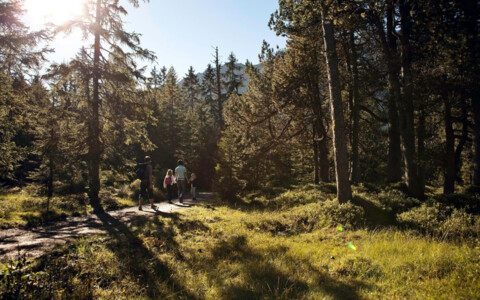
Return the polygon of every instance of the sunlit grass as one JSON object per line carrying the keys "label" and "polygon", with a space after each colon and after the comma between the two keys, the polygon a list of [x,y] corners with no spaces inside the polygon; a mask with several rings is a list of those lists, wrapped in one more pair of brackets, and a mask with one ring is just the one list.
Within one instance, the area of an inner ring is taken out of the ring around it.
{"label": "sunlit grass", "polygon": [[[6,228],[39,224],[52,217],[52,219],[61,217],[66,214],[66,210],[61,207],[55,204],[61,200],[57,198],[52,198],[51,201],[50,212],[47,214],[46,208],[47,204],[47,197],[41,197],[31,196],[24,192],[17,192],[19,193],[0,194],[0,228]],[[81,210],[76,210],[70,213],[79,212]]]}
{"label": "sunlit grass", "polygon": [[[296,206],[278,204],[279,210],[266,209],[262,204],[251,210],[237,209],[222,205],[197,207],[181,212],[160,215],[149,221],[137,220],[128,227],[118,225],[107,234],[80,240],[71,247],[66,247],[33,263],[26,272],[45,271],[53,280],[43,283],[55,290],[68,285],[59,296],[66,298],[92,297],[102,299],[306,299],[475,299],[480,293],[480,248],[474,238],[462,242],[437,239],[412,230],[393,226],[380,227],[358,226],[337,228],[336,224],[321,219],[328,217],[317,213],[323,204],[307,200],[298,202]],[[316,216],[319,226],[298,226],[298,220],[306,216]],[[330,197],[321,196],[318,200],[328,204]],[[300,200],[304,191],[299,190],[293,197]],[[370,196],[366,193],[363,197],[368,200]],[[274,223],[279,226],[266,226]]]}
{"label": "sunlit grass", "polygon": [[[4,193],[0,194],[0,228],[6,228],[30,226],[34,226],[42,224],[48,221],[59,220],[72,215],[76,216],[80,215],[84,215],[91,212],[92,208],[86,204],[86,196],[82,195],[59,196],[55,196],[50,199],[49,209],[47,214],[47,197],[43,196],[34,196],[30,195],[25,191],[15,191],[17,192]],[[118,209],[131,206],[138,204],[133,200],[127,197],[122,198],[115,198],[108,203],[105,203],[105,207]]]}

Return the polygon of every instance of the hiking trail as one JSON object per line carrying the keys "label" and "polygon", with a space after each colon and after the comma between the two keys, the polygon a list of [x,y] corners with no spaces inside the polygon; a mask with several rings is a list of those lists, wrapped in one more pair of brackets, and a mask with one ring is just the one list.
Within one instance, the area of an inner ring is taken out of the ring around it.
{"label": "hiking trail", "polygon": [[[37,227],[29,228],[16,228],[0,230],[0,260],[5,261],[12,258],[18,258],[24,255],[27,257],[36,258],[51,250],[56,246],[65,244],[79,238],[94,234],[103,233],[107,233],[112,224],[103,222],[100,215],[90,214],[91,215],[76,217],[68,217],[64,220],[49,223]],[[185,199],[182,204],[175,199],[171,205],[167,201],[154,204],[157,206],[156,210],[151,209],[149,204],[144,204],[142,212],[138,210],[138,206],[130,207],[113,211],[108,211],[104,213],[124,224],[128,224],[136,218],[151,218],[157,215],[167,214],[186,209],[199,204],[211,202],[214,197],[214,193],[204,192],[198,194],[197,200]]]}

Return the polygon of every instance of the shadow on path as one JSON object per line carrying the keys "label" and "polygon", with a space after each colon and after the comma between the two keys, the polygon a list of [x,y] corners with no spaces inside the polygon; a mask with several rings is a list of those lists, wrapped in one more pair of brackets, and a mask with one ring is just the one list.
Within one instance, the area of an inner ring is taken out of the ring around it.
{"label": "shadow on path", "polygon": [[[92,234],[105,232],[104,223],[97,215],[89,215],[78,217],[70,217],[64,220],[32,228],[13,228],[0,231],[0,260],[5,261],[11,258],[18,258],[24,255],[30,257],[37,258],[51,250],[56,246],[65,244],[74,239]],[[107,212],[111,217],[116,218],[118,222],[125,224],[141,219],[150,218],[157,216],[166,216],[171,215],[171,212],[187,209],[193,206],[210,202],[214,197],[214,193],[205,192],[199,193],[199,200],[193,201],[190,199],[185,199],[184,204],[177,205],[164,202],[157,204],[159,209],[153,210],[146,206],[143,211],[139,211],[137,207],[131,207],[120,210]]]}

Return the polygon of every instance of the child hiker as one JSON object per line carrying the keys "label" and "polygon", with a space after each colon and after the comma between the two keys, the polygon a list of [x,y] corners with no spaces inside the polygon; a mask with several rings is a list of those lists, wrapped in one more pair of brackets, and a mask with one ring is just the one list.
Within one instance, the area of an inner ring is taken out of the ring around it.
{"label": "child hiker", "polygon": [[196,196],[197,180],[196,181],[197,177],[195,174],[196,173],[192,173],[190,177],[191,191],[192,196],[192,200],[196,200]]}
{"label": "child hiker", "polygon": [[168,202],[171,203],[174,196],[174,188],[175,180],[173,174],[173,170],[169,169],[168,170],[164,179],[163,185],[166,190],[167,190],[167,194]]}

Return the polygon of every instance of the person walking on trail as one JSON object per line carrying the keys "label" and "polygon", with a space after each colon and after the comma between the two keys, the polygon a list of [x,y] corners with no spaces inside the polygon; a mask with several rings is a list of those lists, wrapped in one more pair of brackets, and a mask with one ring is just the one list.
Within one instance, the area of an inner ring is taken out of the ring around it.
{"label": "person walking on trail", "polygon": [[174,188],[175,180],[173,174],[173,170],[169,169],[168,170],[164,179],[163,186],[165,187],[163,188],[167,190],[167,198],[169,203],[172,203],[173,196],[174,192]]}
{"label": "person walking on trail", "polygon": [[178,160],[177,165],[175,169],[175,181],[177,182],[178,194],[179,202],[183,204],[183,200],[186,190],[186,184],[188,183],[187,172],[187,171],[182,160]]}
{"label": "person walking on trail", "polygon": [[191,173],[190,180],[191,189],[192,199],[193,200],[195,201],[196,200],[196,196],[197,180],[196,181],[197,177],[195,174],[196,173]]}
{"label": "person walking on trail", "polygon": [[137,177],[141,180],[140,187],[139,205],[138,209],[142,211],[143,199],[149,199],[151,208],[155,210],[156,206],[154,205],[153,192],[152,168],[150,156],[145,156],[145,161],[143,164],[139,164],[139,168],[137,171]]}

